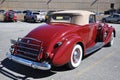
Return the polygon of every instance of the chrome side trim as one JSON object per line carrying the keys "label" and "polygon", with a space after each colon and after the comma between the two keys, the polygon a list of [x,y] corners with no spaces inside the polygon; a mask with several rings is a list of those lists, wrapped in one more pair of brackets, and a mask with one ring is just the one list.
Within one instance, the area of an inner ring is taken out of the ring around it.
{"label": "chrome side trim", "polygon": [[41,62],[43,63],[36,62],[29,60],[25,59],[12,55],[9,53],[6,54],[6,55],[8,59],[12,60],[18,63],[31,67],[35,69],[48,70],[52,69],[51,68],[51,65],[46,62]]}

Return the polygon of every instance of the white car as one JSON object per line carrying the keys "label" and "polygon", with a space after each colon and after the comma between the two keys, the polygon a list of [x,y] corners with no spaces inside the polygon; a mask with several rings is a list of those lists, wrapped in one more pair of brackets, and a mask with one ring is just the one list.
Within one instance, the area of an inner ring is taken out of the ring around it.
{"label": "white car", "polygon": [[103,22],[111,22],[120,23],[120,14],[114,14],[112,15],[111,15],[102,19]]}
{"label": "white car", "polygon": [[37,22],[41,22],[45,21],[45,17],[46,13],[45,11],[39,11],[37,12],[32,12],[31,14],[27,13],[29,14],[26,13],[25,17],[24,15],[24,21],[28,22],[27,21]]}

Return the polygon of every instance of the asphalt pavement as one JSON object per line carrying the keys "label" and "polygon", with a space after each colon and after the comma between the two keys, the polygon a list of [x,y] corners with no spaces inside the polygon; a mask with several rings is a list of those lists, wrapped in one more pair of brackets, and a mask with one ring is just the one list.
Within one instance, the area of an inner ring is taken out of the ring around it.
{"label": "asphalt pavement", "polygon": [[10,43],[10,39],[16,39],[19,37],[23,37],[29,32],[36,27],[40,25],[42,25],[45,23],[28,23],[17,21],[19,22],[13,23],[14,22],[8,23],[0,22],[0,80],[120,80],[120,24],[108,24],[111,25],[116,28],[117,35],[114,41],[114,45],[111,47],[104,47],[101,49],[95,52],[91,55],[82,60],[81,64],[78,68],[71,70],[67,70],[65,67],[65,66],[46,71],[40,70],[35,70],[29,67],[16,63],[11,61],[6,58],[6,54],[9,50],[11,44]]}

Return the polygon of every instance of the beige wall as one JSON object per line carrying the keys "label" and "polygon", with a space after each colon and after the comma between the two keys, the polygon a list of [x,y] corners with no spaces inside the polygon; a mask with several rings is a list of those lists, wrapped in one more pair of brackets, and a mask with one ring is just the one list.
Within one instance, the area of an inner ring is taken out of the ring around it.
{"label": "beige wall", "polygon": [[91,6],[91,4],[96,0],[51,0],[51,1],[47,6],[47,1],[49,0],[6,0],[2,5],[1,3],[0,8],[3,9],[9,10],[10,9],[20,10],[33,9],[40,9],[38,10],[42,9],[45,10],[50,9],[54,10],[53,9],[57,10],[70,9],[80,9],[92,11],[96,11],[99,12],[110,9],[110,4],[112,3],[116,4],[115,5],[116,10],[118,8],[120,8],[120,0],[98,0],[95,4]]}

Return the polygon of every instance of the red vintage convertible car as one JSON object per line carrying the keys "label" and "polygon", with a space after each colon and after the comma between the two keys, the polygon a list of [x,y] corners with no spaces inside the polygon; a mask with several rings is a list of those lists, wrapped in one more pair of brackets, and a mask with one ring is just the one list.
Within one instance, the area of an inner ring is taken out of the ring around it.
{"label": "red vintage convertible car", "polygon": [[112,46],[113,44],[114,38],[116,34],[115,29],[107,24],[106,23],[96,22],[96,17],[94,13],[88,11],[76,10],[68,10],[64,11],[61,11],[52,13],[49,18],[46,24],[40,26],[30,32],[23,38],[19,38],[16,42],[15,40],[10,41],[14,44],[11,46],[10,53],[7,53],[7,57],[11,60],[18,62],[18,63],[26,65],[32,67],[36,69],[48,70],[52,68],[51,67],[52,65],[57,66],[61,66],[66,64],[69,67],[67,68],[73,69],[79,66],[81,62],[82,58],[91,53],[103,47],[104,46]]}

